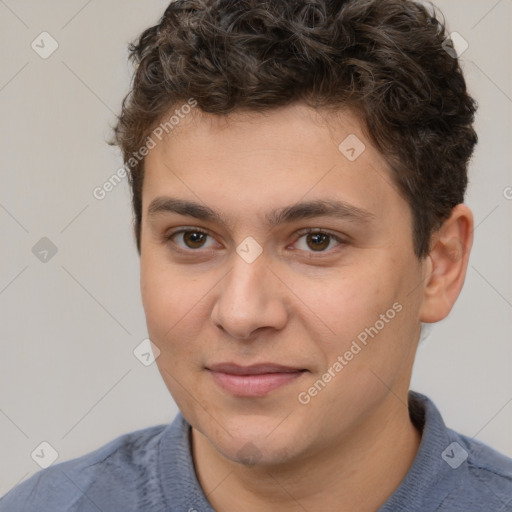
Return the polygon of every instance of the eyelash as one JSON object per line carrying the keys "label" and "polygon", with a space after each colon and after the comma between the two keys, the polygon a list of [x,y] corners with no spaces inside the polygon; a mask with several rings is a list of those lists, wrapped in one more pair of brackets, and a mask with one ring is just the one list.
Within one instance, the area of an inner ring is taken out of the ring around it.
{"label": "eyelash", "polygon": [[[176,245],[172,240],[176,235],[187,233],[200,233],[211,237],[211,235],[206,231],[200,228],[190,227],[186,227],[166,234],[164,236],[165,241],[173,243],[176,247],[176,251],[184,254],[188,254],[196,252],[199,253],[202,249],[184,249]],[[326,235],[335,240],[340,246],[344,245],[348,242],[328,230],[323,230],[316,228],[306,228],[301,230],[300,230],[294,235],[298,237],[295,243],[304,236],[310,234],[321,234]],[[306,251],[310,254],[315,255],[314,257],[322,257],[322,255],[330,255],[335,248],[324,251]]]}

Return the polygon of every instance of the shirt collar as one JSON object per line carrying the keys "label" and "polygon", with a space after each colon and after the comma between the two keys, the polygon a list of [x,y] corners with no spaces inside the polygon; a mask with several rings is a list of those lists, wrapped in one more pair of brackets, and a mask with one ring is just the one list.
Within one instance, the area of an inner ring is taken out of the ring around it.
{"label": "shirt collar", "polygon": [[417,392],[409,391],[408,399],[409,413],[412,422],[420,432],[422,437],[418,451],[410,469],[396,490],[377,512],[426,512],[438,510],[447,495],[454,490],[454,482],[460,482],[461,473],[465,471],[465,466],[457,468],[458,472],[449,465],[442,456],[443,452],[448,448],[453,441],[439,411],[429,398]]}

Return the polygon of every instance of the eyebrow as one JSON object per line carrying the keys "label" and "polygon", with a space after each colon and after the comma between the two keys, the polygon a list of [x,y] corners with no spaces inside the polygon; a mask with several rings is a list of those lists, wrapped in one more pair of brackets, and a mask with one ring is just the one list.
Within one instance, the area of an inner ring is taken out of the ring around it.
{"label": "eyebrow", "polygon": [[[314,200],[299,203],[273,210],[266,215],[266,222],[270,228],[283,224],[299,220],[324,216],[329,216],[359,223],[368,223],[377,217],[371,212],[338,200]],[[207,206],[188,200],[162,196],[154,199],[148,207],[148,213],[150,217],[165,213],[173,213],[230,226],[228,220],[220,213]]]}

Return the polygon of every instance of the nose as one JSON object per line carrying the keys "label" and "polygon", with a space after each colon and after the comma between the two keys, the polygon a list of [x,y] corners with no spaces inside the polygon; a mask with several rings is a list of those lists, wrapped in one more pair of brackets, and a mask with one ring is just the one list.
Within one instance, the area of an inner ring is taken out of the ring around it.
{"label": "nose", "polygon": [[219,284],[218,293],[211,315],[213,321],[217,327],[223,330],[234,338],[241,340],[249,340],[257,330],[270,329],[281,330],[286,323],[288,315],[286,297],[286,288],[277,276],[277,272],[269,266],[267,259],[263,253],[253,263],[248,263],[236,254],[234,255],[232,269]]}

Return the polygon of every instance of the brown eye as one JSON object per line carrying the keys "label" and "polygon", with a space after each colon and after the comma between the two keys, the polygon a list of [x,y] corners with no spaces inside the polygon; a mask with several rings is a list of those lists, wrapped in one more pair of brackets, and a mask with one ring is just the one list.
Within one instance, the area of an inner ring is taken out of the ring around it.
{"label": "brown eye", "polygon": [[321,251],[329,246],[331,236],[326,234],[318,233],[311,233],[313,234],[308,234],[306,238],[308,246],[315,251]]}
{"label": "brown eye", "polygon": [[310,229],[308,229],[298,233],[299,237],[296,242],[297,248],[305,252],[314,253],[328,253],[333,252],[329,249],[343,244],[345,242],[339,237],[329,232]]}
{"label": "brown eye", "polygon": [[207,236],[205,233],[193,231],[183,232],[183,239],[188,248],[195,249],[202,247]]}
{"label": "brown eye", "polygon": [[171,242],[183,251],[191,251],[206,248],[211,248],[214,243],[212,238],[210,242],[210,246],[207,246],[209,234],[198,229],[182,229],[168,234],[165,237],[166,240]]}

